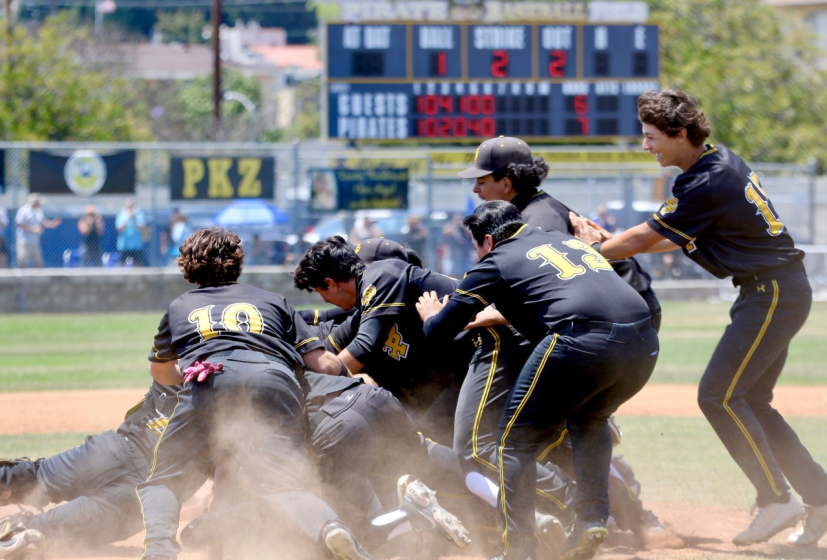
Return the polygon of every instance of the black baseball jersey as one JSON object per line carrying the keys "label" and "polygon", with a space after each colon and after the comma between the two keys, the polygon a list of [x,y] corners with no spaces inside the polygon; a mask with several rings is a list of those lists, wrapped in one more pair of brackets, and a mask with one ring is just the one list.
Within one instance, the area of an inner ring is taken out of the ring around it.
{"label": "black baseball jersey", "polygon": [[309,326],[317,326],[323,323],[329,322],[334,325],[340,324],[343,321],[355,310],[343,310],[337,307],[325,309],[305,309],[296,311]]}
{"label": "black baseball jersey", "polygon": [[[436,291],[440,298],[453,292],[458,284],[458,280],[414,266],[397,259],[374,261],[356,276],[357,310],[353,317],[335,329],[332,339],[347,340],[347,348],[353,357],[362,363],[380,385],[392,391],[398,386],[409,387],[418,383],[435,360],[424,340],[423,325],[415,306],[424,291]],[[360,332],[368,329],[379,334],[372,337],[372,348],[363,348],[356,340]]]}
{"label": "black baseball jersey", "polygon": [[230,283],[198,288],[185,293],[172,301],[160,324],[149,359],[156,362],[167,362],[178,359],[181,371],[196,361],[208,360],[215,353],[233,350],[255,350],[274,356],[293,368],[303,367],[302,355],[323,346],[318,337],[281,295],[239,283]]}
{"label": "black baseball jersey", "polygon": [[525,225],[510,238],[502,241],[465,276],[450,301],[463,310],[449,313],[453,316],[443,326],[428,321],[428,337],[449,336],[477,312],[489,304],[496,303],[497,308],[518,332],[536,344],[550,333],[573,321],[601,321],[615,323],[631,323],[651,316],[643,299],[613,271],[610,264],[592,248],[572,236],[557,231],[547,232]]}
{"label": "black baseball jersey", "polygon": [[559,231],[573,234],[573,229],[568,214],[571,210],[562,203],[541,190],[531,195],[519,195],[511,201],[520,211],[524,222],[531,226],[540,228],[544,231]]}
{"label": "black baseball jersey", "polygon": [[[568,213],[574,211],[542,190],[531,196],[518,196],[511,201],[520,211],[524,221],[531,226],[537,227],[545,231],[559,231],[574,235],[574,231]],[[616,272],[639,293],[647,292],[651,285],[651,278],[634,258],[628,258],[620,260],[609,261]]]}
{"label": "black baseball jersey", "polygon": [[683,248],[686,255],[718,278],[747,275],[802,260],[805,253],[795,247],[792,239],[767,195],[761,187],[757,176],[742,159],[725,147],[708,145],[706,150],[695,164],[676,178],[671,197],[647,223],[657,232]]}
{"label": "black baseball jersey", "polygon": [[125,420],[117,430],[119,434],[125,436],[137,446],[145,456],[151,459],[156,445],[176,407],[179,402],[179,392],[183,389],[183,385],[177,385],[165,386],[154,381],[143,399],[126,413]]}

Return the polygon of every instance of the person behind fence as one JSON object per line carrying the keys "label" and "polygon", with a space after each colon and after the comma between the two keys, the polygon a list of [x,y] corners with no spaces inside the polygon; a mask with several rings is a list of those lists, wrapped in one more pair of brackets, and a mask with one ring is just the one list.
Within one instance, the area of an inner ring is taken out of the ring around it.
{"label": "person behind fence", "polygon": [[45,199],[40,193],[32,193],[28,196],[27,203],[17,211],[15,222],[16,232],[17,265],[21,268],[31,267],[36,268],[43,268],[43,260],[41,248],[41,236],[44,230],[54,228],[61,224],[61,218],[46,219],[41,206],[45,203]]}
{"label": "person behind fence", "polygon": [[6,240],[6,229],[9,223],[8,212],[4,206],[0,205],[0,268],[6,268],[8,264],[8,250]]}
{"label": "person behind fence", "polygon": [[78,220],[77,225],[78,230],[82,237],[80,249],[82,260],[82,266],[87,267],[97,267],[102,265],[102,248],[101,244],[105,226],[102,217],[95,210],[95,206],[90,204],[85,207],[84,215]]}
{"label": "person behind fence", "polygon": [[190,224],[187,216],[183,213],[179,211],[175,215],[171,217],[171,223],[169,229],[169,245],[167,255],[170,265],[177,265],[177,259],[180,254],[180,246],[194,231]]}
{"label": "person behind fence", "polygon": [[146,266],[144,253],[145,237],[148,226],[144,213],[136,207],[134,199],[128,198],[123,209],[119,212],[116,218],[117,240],[117,249],[120,253],[120,265],[130,264],[134,266]]}

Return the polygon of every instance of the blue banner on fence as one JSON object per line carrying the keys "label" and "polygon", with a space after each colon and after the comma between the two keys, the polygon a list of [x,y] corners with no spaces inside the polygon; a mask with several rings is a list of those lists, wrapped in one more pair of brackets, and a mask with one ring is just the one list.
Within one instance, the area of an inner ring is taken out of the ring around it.
{"label": "blue banner on fence", "polygon": [[79,196],[91,196],[97,194],[135,193],[135,151],[130,150],[104,155],[92,150],[78,150],[70,156],[63,156],[41,151],[30,151],[30,192],[61,194],[75,194]]}
{"label": "blue banner on fence", "polygon": [[372,169],[336,169],[335,173],[337,188],[338,209],[343,210],[382,209],[408,209],[408,190],[409,172],[407,168],[374,168]]}

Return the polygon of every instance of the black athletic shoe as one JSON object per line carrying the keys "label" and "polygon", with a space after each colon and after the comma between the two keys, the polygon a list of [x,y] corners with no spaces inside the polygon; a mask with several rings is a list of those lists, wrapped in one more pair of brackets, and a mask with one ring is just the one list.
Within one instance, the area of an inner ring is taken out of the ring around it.
{"label": "black athletic shoe", "polygon": [[561,560],[588,560],[594,557],[598,548],[604,541],[608,535],[608,529],[604,523],[596,522],[585,522],[577,521],[573,530],[569,536],[564,550],[561,556]]}
{"label": "black athletic shoe", "polygon": [[349,529],[340,521],[335,520],[327,523],[322,530],[322,538],[329,551],[339,560],[373,560],[372,556],[364,549],[363,549]]}

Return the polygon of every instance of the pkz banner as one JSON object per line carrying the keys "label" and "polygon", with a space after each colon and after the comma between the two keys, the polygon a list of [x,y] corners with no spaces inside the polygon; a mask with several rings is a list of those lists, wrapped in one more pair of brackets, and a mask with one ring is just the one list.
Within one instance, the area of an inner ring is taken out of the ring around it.
{"label": "pkz banner", "polygon": [[408,209],[408,189],[409,173],[407,168],[376,168],[372,169],[334,169],[337,189],[338,209],[343,210],[380,209]]}
{"label": "pkz banner", "polygon": [[30,192],[58,194],[74,194],[85,197],[97,194],[135,193],[135,151],[131,150],[102,155],[92,150],[78,150],[68,157],[40,151],[30,151]]}
{"label": "pkz banner", "polygon": [[170,195],[172,200],[211,200],[257,198],[268,200],[274,198],[275,162],[273,157],[172,157],[170,165]]}

